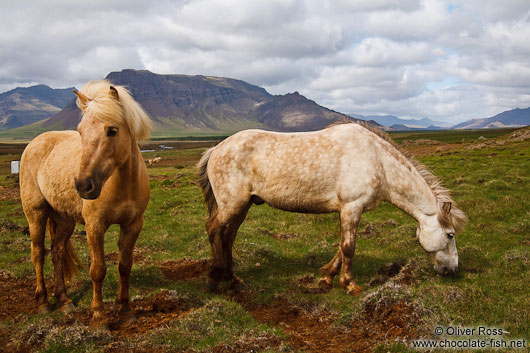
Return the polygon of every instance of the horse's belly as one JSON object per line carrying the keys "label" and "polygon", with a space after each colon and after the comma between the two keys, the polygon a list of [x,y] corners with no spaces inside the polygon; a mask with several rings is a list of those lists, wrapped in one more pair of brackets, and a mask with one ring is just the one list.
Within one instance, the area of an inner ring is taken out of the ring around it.
{"label": "horse's belly", "polygon": [[262,200],[271,206],[285,211],[305,213],[327,213],[337,211],[339,208],[339,203],[336,195],[330,193],[318,195],[307,193],[291,192],[275,193],[266,191],[256,195]]}
{"label": "horse's belly", "polygon": [[266,201],[269,205],[275,208],[282,210],[291,212],[306,213],[316,214],[321,213],[328,213],[337,211],[337,208],[325,203],[321,204],[301,204],[281,202],[268,202]]}

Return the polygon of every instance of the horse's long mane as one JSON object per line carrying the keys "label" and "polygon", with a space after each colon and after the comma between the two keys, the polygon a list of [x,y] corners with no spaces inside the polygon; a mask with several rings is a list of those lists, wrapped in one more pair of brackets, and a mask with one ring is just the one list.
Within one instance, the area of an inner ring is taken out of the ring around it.
{"label": "horse's long mane", "polygon": [[[387,142],[400,154],[412,164],[425,181],[432,191],[438,203],[438,219],[441,225],[446,228],[454,228],[457,232],[462,230],[467,222],[467,218],[463,212],[455,206],[457,205],[452,198],[449,190],[443,186],[439,178],[434,175],[422,164],[415,159],[410,153],[399,146],[386,132],[381,129],[371,125],[364,121],[360,120],[345,120],[334,123],[330,126],[353,123],[357,124],[368,130]],[[450,203],[452,206],[449,213],[442,210],[442,206],[446,203]]]}
{"label": "horse's long mane", "polygon": [[[77,103],[80,109],[85,113],[93,113],[97,119],[116,124],[125,120],[133,137],[140,141],[149,139],[152,126],[152,122],[141,106],[135,101],[127,89],[122,86],[113,85],[108,80],[90,81],[80,90],[89,100],[86,104],[77,98]],[[115,99],[110,87],[113,86],[119,94],[119,101]]]}

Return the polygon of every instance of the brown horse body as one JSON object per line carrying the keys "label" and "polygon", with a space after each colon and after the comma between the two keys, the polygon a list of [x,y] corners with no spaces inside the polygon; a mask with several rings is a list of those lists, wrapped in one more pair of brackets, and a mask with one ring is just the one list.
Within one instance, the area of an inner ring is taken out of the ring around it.
{"label": "brown horse body", "polygon": [[103,248],[104,235],[110,224],[120,224],[118,268],[121,278],[116,301],[121,304],[120,315],[122,320],[134,318],[129,306],[129,278],[132,265],[133,248],[143,224],[143,214],[148,203],[150,192],[147,170],[136,142],[137,138],[147,138],[150,127],[150,120],[123,87],[113,87],[106,81],[88,83],[81,93],[77,92],[79,99],[78,103],[84,114],[77,131],[47,132],[35,138],[24,151],[21,161],[20,181],[22,205],[29,224],[31,240],[31,254],[37,277],[36,299],[41,311],[48,311],[49,307],[43,273],[45,231],[47,223],[52,238],[51,249],[55,281],[55,297],[60,308],[64,311],[72,310],[73,304],[66,294],[65,280],[73,273],[73,267],[78,261],[69,240],[77,222],[85,225],[91,261],[90,274],[93,284],[93,297],[91,306],[94,325],[103,325],[106,321],[103,314],[102,283],[106,273]]}

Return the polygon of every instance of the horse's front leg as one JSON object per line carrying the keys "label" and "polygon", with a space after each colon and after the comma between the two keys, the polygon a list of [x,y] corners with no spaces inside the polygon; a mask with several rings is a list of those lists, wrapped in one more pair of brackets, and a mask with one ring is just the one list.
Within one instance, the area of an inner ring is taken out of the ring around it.
{"label": "horse's front leg", "polygon": [[102,298],[102,284],[106,274],[106,265],[104,259],[104,234],[108,227],[108,226],[102,224],[98,221],[92,222],[87,221],[86,226],[87,239],[91,260],[90,269],[89,271],[93,286],[93,295],[91,305],[91,309],[93,314],[91,322],[91,326],[98,327],[105,326],[108,320],[104,317],[104,306]]}
{"label": "horse's front leg", "polygon": [[341,266],[342,260],[342,253],[339,247],[339,249],[331,261],[326,265],[321,268],[319,272],[323,276],[319,279],[318,284],[320,288],[327,291],[331,289],[333,285],[333,280],[335,276],[339,271]]}
{"label": "horse's front leg", "polygon": [[119,316],[122,323],[131,320],[135,320],[135,316],[129,305],[129,286],[130,274],[133,262],[133,254],[134,246],[143,225],[143,216],[126,226],[121,225],[121,231],[118,246],[119,244],[119,252],[118,267],[120,278],[116,301],[120,306]]}
{"label": "horse's front leg", "polygon": [[340,212],[341,230],[341,240],[340,249],[342,256],[342,266],[339,281],[340,285],[347,289],[347,294],[357,294],[363,290],[354,282],[352,272],[352,260],[355,250],[355,241],[357,229],[363,209],[362,205],[354,203],[349,203],[342,208]]}

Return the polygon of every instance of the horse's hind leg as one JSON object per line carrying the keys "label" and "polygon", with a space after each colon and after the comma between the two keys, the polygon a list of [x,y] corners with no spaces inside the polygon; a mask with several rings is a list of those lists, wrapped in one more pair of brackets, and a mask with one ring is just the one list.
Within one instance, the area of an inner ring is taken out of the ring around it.
{"label": "horse's hind leg", "polygon": [[59,308],[64,312],[71,312],[74,308],[72,302],[67,296],[66,291],[65,278],[65,260],[67,243],[75,227],[75,221],[63,218],[54,214],[50,219],[50,230],[52,241],[51,247],[52,259],[54,266],[54,274],[56,286],[55,289],[55,295]]}
{"label": "horse's hind leg", "polygon": [[43,267],[45,256],[45,245],[44,247],[45,238],[46,222],[48,218],[49,210],[47,206],[36,209],[26,207],[24,210],[28,221],[31,241],[31,256],[34,266],[36,274],[36,287],[35,296],[40,313],[46,313],[50,311],[49,304],[47,298],[47,292],[44,279],[43,271]]}
{"label": "horse's hind leg", "polygon": [[209,218],[206,224],[207,231],[212,252],[212,263],[208,275],[208,288],[211,290],[215,290],[220,282],[225,270],[226,266],[224,260],[222,246],[222,234],[224,233],[224,229],[226,225],[224,225],[216,218],[218,217]]}
{"label": "horse's hind leg", "polygon": [[342,266],[339,281],[340,285],[347,288],[347,294],[357,294],[363,290],[354,282],[352,272],[352,260],[355,249],[355,240],[357,229],[363,210],[362,205],[354,203],[349,203],[342,208],[340,213],[341,229],[341,240],[340,249],[342,256]]}
{"label": "horse's hind leg", "polygon": [[233,273],[233,261],[232,252],[233,246],[237,232],[239,228],[244,220],[248,211],[251,206],[251,202],[241,210],[241,211],[230,223],[226,228],[222,241],[224,261],[226,266],[224,274],[223,279],[231,282],[230,286],[237,290],[241,290],[247,287],[242,280]]}
{"label": "horse's hind leg", "polygon": [[116,301],[120,306],[119,316],[121,323],[135,319],[134,313],[131,310],[129,304],[129,284],[130,274],[133,262],[133,254],[134,246],[143,225],[143,217],[139,217],[133,224],[126,226],[121,226],[121,229],[119,241],[119,250],[118,269],[120,277],[120,281]]}
{"label": "horse's hind leg", "polygon": [[[222,279],[227,277],[226,272],[228,265],[227,260],[230,260],[230,273],[231,271],[231,248],[238,228],[244,219],[249,206],[247,202],[243,206],[239,207],[219,209],[210,217],[206,223],[206,227],[212,251],[212,264],[208,276],[208,286],[210,290],[215,290]],[[229,252],[226,250],[230,248]],[[245,212],[242,211],[246,208]]]}
{"label": "horse's hind leg", "polygon": [[331,261],[326,265],[321,268],[319,272],[322,276],[318,282],[319,287],[324,290],[330,290],[333,285],[333,280],[335,276],[339,271],[341,266],[342,260],[342,253],[340,249],[339,249]]}

